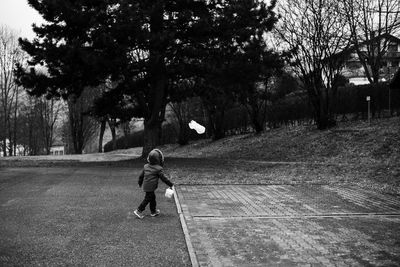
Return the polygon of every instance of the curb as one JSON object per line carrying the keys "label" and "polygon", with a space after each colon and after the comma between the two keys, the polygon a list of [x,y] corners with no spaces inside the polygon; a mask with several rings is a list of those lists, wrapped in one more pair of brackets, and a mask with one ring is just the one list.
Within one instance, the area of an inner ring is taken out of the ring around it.
{"label": "curb", "polygon": [[199,267],[199,263],[198,263],[196,255],[191,241],[189,232],[187,226],[182,210],[179,200],[178,196],[177,195],[177,191],[175,187],[175,191],[174,196],[175,202],[179,216],[181,224],[183,230],[188,251],[191,263],[193,267]]}

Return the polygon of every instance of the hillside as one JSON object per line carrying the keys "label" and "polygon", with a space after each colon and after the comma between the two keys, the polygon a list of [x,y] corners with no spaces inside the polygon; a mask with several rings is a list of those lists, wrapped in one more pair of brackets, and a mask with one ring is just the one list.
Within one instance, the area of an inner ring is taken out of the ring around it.
{"label": "hillside", "polygon": [[[370,124],[360,121],[356,122],[340,123],[337,127],[324,131],[317,130],[312,126],[302,126],[290,128],[284,127],[267,131],[261,135],[250,134],[227,137],[219,141],[203,140],[195,141],[186,146],[172,145],[165,145],[161,147],[166,157],[166,171],[177,184],[253,183],[260,184],[297,184],[301,183],[314,184],[348,184],[392,194],[400,195],[400,117],[387,119],[373,120]],[[54,166],[63,165],[84,167],[102,165],[121,167],[142,166],[143,160],[139,158],[142,148],[132,148],[105,153],[79,155],[49,156],[43,156],[0,158],[0,167],[33,166]]]}
{"label": "hillside", "polygon": [[267,161],[313,162],[342,164],[357,163],[373,164],[377,163],[394,164],[400,162],[400,117],[386,119],[374,120],[369,124],[363,121],[342,123],[336,127],[325,131],[320,131],[311,126],[301,126],[290,128],[285,127],[271,130],[259,135],[251,134],[229,137],[213,142],[209,140],[201,140],[182,147],[175,145],[167,145],[162,148],[167,155],[177,157],[212,157],[232,159],[241,159]]}
{"label": "hillside", "polygon": [[[374,120],[369,124],[363,121],[343,123],[332,129],[320,131],[310,126],[274,129],[259,135],[250,134],[230,137],[213,142],[206,140],[196,141],[186,146],[168,145],[161,148],[168,158],[197,158],[199,163],[203,159],[205,170],[197,169],[193,167],[179,168],[178,164],[173,164],[172,176],[186,183],[212,183],[225,182],[281,184],[314,183],[351,184],[364,188],[400,195],[400,117],[386,119]],[[209,160],[213,158],[218,159],[214,165]]]}

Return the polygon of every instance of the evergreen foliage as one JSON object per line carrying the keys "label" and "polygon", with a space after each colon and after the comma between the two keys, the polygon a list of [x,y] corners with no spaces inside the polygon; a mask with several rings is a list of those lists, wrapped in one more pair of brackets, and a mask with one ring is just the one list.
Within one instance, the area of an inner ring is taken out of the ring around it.
{"label": "evergreen foliage", "polygon": [[[263,39],[265,32],[271,30],[278,18],[273,11],[275,0],[268,6],[264,1],[254,0],[203,1],[185,0],[128,1],[124,0],[28,0],[29,4],[39,12],[47,22],[42,25],[33,27],[37,37],[32,41],[20,40],[21,47],[30,55],[29,67],[25,69],[19,66],[16,72],[19,84],[27,88],[30,94],[37,96],[44,95],[48,98],[59,97],[67,98],[78,97],[85,88],[93,87],[109,82],[113,85],[110,91],[100,96],[93,110],[99,117],[106,116],[117,117],[122,120],[127,120],[132,116],[144,118],[144,135],[143,156],[159,144],[161,139],[161,125],[164,119],[166,103],[172,98],[175,82],[184,79],[196,81],[196,94],[202,96],[210,108],[216,105],[216,109],[209,108],[210,115],[213,118],[216,138],[223,136],[223,131],[217,128],[218,122],[215,118],[224,114],[221,108],[229,105],[237,96],[238,89],[245,90],[262,76],[260,64],[266,66],[270,60],[263,53],[272,54],[265,50]],[[118,112],[121,98],[131,108],[129,113]]]}

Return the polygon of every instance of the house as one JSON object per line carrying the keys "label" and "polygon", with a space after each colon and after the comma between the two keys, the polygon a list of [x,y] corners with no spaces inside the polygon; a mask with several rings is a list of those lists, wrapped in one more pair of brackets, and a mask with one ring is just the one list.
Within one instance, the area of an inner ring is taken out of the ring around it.
{"label": "house", "polygon": [[59,142],[55,142],[50,148],[50,155],[64,155],[65,153],[65,146],[62,142],[58,141]]}
{"label": "house", "polygon": [[[381,64],[380,69],[380,73],[381,81],[390,81],[400,66],[400,39],[392,35],[385,34],[368,41],[371,42],[379,42],[387,41],[387,47],[386,51],[383,55]],[[364,84],[368,84],[369,82],[366,76],[364,68],[362,64],[356,51],[354,46],[347,49],[348,58],[345,62],[344,67],[342,71],[342,75],[348,79],[350,83],[357,85]],[[361,52],[367,52],[367,42],[364,42],[359,45]]]}

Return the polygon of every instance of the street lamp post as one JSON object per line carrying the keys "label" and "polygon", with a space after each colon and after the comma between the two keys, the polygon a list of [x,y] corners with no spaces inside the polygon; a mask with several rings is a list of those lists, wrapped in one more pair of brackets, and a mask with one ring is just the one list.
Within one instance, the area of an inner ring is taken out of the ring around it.
{"label": "street lamp post", "polygon": [[366,98],[368,105],[368,123],[370,124],[371,119],[370,108],[370,104],[371,98],[372,97],[368,96]]}

